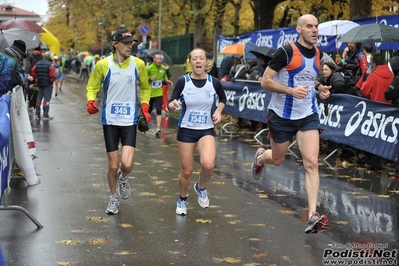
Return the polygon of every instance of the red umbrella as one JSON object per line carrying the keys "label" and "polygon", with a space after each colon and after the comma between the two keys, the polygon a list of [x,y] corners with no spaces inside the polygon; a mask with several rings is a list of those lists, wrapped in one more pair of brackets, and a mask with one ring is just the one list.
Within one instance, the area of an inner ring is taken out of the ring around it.
{"label": "red umbrella", "polygon": [[29,20],[16,18],[14,19],[8,20],[1,23],[0,24],[0,29],[5,30],[13,28],[17,28],[22,29],[28,31],[39,33],[45,32],[42,27],[41,27],[35,22]]}

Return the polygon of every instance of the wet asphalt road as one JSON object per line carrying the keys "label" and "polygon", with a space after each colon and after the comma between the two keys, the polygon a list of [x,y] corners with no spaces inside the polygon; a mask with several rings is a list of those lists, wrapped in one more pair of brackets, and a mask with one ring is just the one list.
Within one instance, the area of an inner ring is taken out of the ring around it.
{"label": "wet asphalt road", "polygon": [[[121,202],[118,216],[108,216],[104,212],[108,202],[108,191],[106,176],[107,163],[100,122],[100,115],[89,116],[86,111],[84,85],[68,77],[59,96],[51,100],[50,115],[55,117],[53,121],[38,121],[33,124],[36,129],[34,135],[38,157],[34,161],[41,184],[28,187],[22,178],[12,178],[9,203],[25,207],[44,227],[39,230],[23,213],[16,211],[0,211],[0,240],[8,265],[245,265],[323,265],[323,254],[327,248],[335,252],[345,251],[340,244],[353,243],[380,245],[385,252],[398,249],[398,197],[392,192],[399,187],[396,179],[388,175],[390,164],[380,172],[372,172],[354,165],[343,168],[341,159],[333,157],[329,160],[333,167],[328,167],[320,160],[321,182],[319,211],[329,216],[331,228],[325,232],[312,235],[304,234],[306,215],[306,194],[304,188],[304,174],[300,159],[288,154],[285,164],[280,167],[268,167],[260,181],[253,180],[250,173],[250,166],[257,143],[253,140],[254,132],[243,130],[227,133],[219,127],[217,140],[218,152],[215,173],[207,186],[211,206],[207,209],[200,208],[194,192],[190,186],[188,215],[184,218],[174,214],[178,195],[177,178],[180,166],[175,138],[176,112],[163,121],[163,131],[160,139],[156,139],[150,132],[138,136],[134,169],[129,179],[132,189],[131,197]],[[199,170],[198,155],[196,161],[192,184],[198,179]],[[294,147],[293,152],[300,155]],[[364,248],[358,245],[357,250]]]}

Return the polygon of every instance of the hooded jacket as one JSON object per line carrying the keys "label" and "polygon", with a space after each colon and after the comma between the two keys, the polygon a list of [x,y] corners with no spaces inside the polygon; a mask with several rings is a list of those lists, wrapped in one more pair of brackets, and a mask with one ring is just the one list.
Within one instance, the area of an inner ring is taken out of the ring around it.
{"label": "hooded jacket", "polygon": [[395,56],[389,61],[388,66],[390,70],[393,74],[394,78],[386,91],[385,90],[384,96],[386,100],[392,100],[392,104],[394,104],[399,105],[399,56]]}
{"label": "hooded jacket", "polygon": [[361,92],[363,96],[372,100],[387,103],[391,103],[391,101],[385,99],[384,94],[387,89],[391,83],[394,77],[387,64],[378,65],[371,73],[361,87]]}

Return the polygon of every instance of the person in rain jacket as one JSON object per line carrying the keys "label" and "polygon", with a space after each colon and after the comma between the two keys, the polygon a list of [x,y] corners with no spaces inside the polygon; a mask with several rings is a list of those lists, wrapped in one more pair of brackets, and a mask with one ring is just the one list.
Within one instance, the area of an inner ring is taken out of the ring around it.
{"label": "person in rain jacket", "polygon": [[393,79],[393,75],[388,66],[385,62],[384,57],[380,54],[374,54],[371,59],[371,65],[373,69],[371,73],[363,83],[360,89],[363,96],[372,100],[387,103],[391,103],[391,101],[385,99],[384,94],[387,89],[391,83]]}

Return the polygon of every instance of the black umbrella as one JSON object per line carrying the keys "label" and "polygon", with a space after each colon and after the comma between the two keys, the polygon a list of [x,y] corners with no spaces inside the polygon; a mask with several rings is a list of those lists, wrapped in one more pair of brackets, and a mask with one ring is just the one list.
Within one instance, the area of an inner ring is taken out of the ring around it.
{"label": "black umbrella", "polygon": [[261,46],[249,51],[249,52],[253,54],[257,57],[263,56],[270,59],[271,58],[272,58],[274,54],[277,50],[271,47],[265,46]]}
{"label": "black umbrella", "polygon": [[173,63],[172,59],[171,58],[167,53],[162,50],[156,49],[147,49],[143,50],[148,56],[153,57],[156,53],[163,55],[164,58],[163,63],[168,65],[172,65]]}
{"label": "black umbrella", "polygon": [[368,24],[359,26],[354,28],[350,30],[342,36],[339,40],[341,42],[366,42],[370,43],[375,42],[399,42],[399,29],[392,26],[385,25],[381,24],[374,23],[376,24]]}

